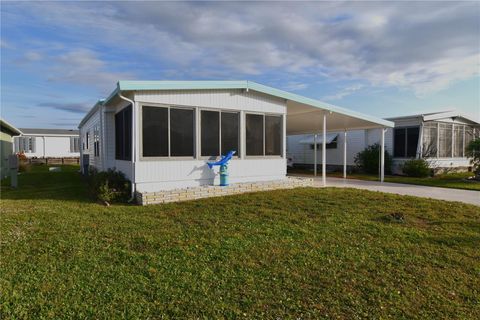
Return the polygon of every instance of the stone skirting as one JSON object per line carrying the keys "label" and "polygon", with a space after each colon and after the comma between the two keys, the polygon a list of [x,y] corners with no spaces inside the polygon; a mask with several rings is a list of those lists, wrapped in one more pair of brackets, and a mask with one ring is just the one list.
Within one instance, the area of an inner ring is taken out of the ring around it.
{"label": "stone skirting", "polygon": [[300,187],[309,187],[313,186],[313,179],[300,177],[288,177],[285,179],[281,180],[241,183],[236,183],[225,187],[217,186],[208,186],[208,185],[190,188],[169,190],[156,192],[152,192],[136,193],[137,203],[141,205],[155,204],[193,200],[197,199],[230,195],[252,192],[264,191],[282,189],[288,189]]}

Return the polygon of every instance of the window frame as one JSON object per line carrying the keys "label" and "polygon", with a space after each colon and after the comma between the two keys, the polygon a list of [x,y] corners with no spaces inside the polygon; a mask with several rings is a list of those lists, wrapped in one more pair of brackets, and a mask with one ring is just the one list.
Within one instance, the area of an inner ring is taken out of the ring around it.
{"label": "window frame", "polygon": [[[437,159],[453,159],[452,155],[453,145],[453,135],[452,133],[454,129],[455,124],[454,122],[436,121],[438,126],[437,129],[438,136],[437,139],[438,144],[437,147],[438,151],[438,155]],[[450,134],[445,135],[445,139],[450,139],[450,149],[449,151],[450,155],[444,156],[441,155],[443,150],[440,147],[442,143],[441,135],[442,129],[447,131],[450,130]],[[442,124],[447,126],[445,128],[441,128]]]}
{"label": "window frame", "polygon": [[85,149],[87,150],[91,149],[89,147],[90,143],[88,142],[90,142],[90,138],[89,136],[90,130],[87,130],[85,134]]}
{"label": "window frame", "polygon": [[[29,154],[36,153],[36,149],[34,152],[34,143],[36,146],[36,141],[35,136],[18,136],[18,146],[19,152],[23,152],[25,154]],[[28,148],[23,148],[26,146]]]}
{"label": "window frame", "polygon": [[[70,136],[71,142],[70,154],[71,153],[79,153],[80,151],[80,137],[72,136],[71,138]],[[75,144],[76,146],[78,148],[75,148]]]}
{"label": "window frame", "polygon": [[[183,160],[192,160],[197,159],[197,153],[198,119],[197,111],[198,107],[192,106],[185,106],[165,104],[155,103],[142,103],[139,107],[139,120],[138,122],[140,126],[138,131],[140,140],[139,145],[139,157],[140,161],[160,161]],[[168,114],[168,127],[167,131],[168,135],[168,156],[143,156],[143,107],[152,107],[167,108]],[[171,156],[171,148],[170,111],[173,107],[173,109],[193,110],[193,156]]]}
{"label": "window frame", "polygon": [[[255,112],[245,111],[243,120],[244,132],[245,156],[246,159],[263,159],[267,158],[274,159],[284,159],[286,141],[285,140],[285,122],[284,120],[285,114],[280,113],[268,112]],[[262,115],[263,119],[263,155],[248,155],[247,152],[246,140],[247,132],[247,114],[256,115]],[[266,134],[265,117],[268,116],[275,116],[280,117],[281,121],[280,136],[281,143],[280,150],[280,155],[266,155]]]}
{"label": "window frame", "polygon": [[99,125],[97,124],[96,123],[93,127],[93,141],[94,157],[100,157],[100,134]]}
{"label": "window frame", "polygon": [[218,157],[222,156],[222,132],[221,128],[222,122],[222,113],[233,113],[238,115],[238,150],[236,150],[236,154],[232,157],[232,160],[240,158],[242,146],[241,143],[242,130],[241,126],[242,124],[241,117],[242,115],[241,110],[233,109],[227,109],[211,108],[199,107],[198,110],[198,139],[198,159],[204,160],[208,160],[212,158],[211,156],[202,156],[201,130],[202,129],[201,118],[201,111],[211,111],[219,113],[219,153]]}
{"label": "window frame", "polygon": [[[132,147],[135,142],[132,138],[132,133],[134,129],[131,122],[133,118],[134,106],[129,104],[119,110],[114,113],[114,119],[115,127],[114,134],[115,138],[114,161],[124,161],[133,162],[133,158]],[[130,131],[130,135],[125,134],[125,127],[123,127],[123,135],[125,139],[126,135],[130,141],[130,145],[126,144],[127,140],[123,141],[124,143],[123,150],[123,154],[119,157],[117,157],[117,126],[116,128],[117,122],[117,117],[120,113],[124,113],[122,116],[123,124],[125,124],[125,114],[128,108],[130,108]],[[129,156],[126,156],[125,150],[129,150]]]}
{"label": "window frame", "polygon": [[[412,157],[407,156],[408,152],[408,130],[406,129],[412,128],[416,128],[419,130],[418,135],[420,137],[422,134],[422,129],[420,125],[413,125],[409,126],[405,126],[397,127],[393,128],[392,141],[392,154],[393,158],[398,159],[416,159],[418,155],[417,153]],[[404,152],[404,156],[398,156],[400,157],[395,156],[395,130],[404,130],[405,134],[405,144],[404,148],[405,148]],[[418,151],[419,142],[419,138],[417,140],[417,149]],[[422,144],[423,142],[423,138],[421,142]]]}

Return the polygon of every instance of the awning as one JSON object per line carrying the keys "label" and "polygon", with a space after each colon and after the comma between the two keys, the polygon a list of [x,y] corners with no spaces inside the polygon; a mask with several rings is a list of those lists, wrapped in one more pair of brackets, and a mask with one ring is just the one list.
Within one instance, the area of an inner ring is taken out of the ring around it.
{"label": "awning", "polygon": [[[338,135],[337,133],[329,133],[327,134],[326,135],[326,142],[327,144],[331,143],[335,140],[337,139]],[[308,137],[299,141],[300,144],[313,144],[315,143],[313,134],[312,135]],[[316,143],[319,144],[323,143],[323,135],[321,134],[317,134]]]}

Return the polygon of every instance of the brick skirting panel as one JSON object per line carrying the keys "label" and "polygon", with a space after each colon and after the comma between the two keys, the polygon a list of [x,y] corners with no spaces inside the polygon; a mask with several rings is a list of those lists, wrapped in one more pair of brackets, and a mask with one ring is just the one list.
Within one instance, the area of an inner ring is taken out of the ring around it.
{"label": "brick skirting panel", "polygon": [[189,188],[169,190],[165,191],[153,192],[136,193],[137,204],[143,205],[165,203],[191,200],[205,198],[254,192],[282,189],[290,189],[300,187],[309,187],[313,186],[313,179],[300,177],[288,177],[285,179],[281,180],[241,183],[236,183],[225,187],[217,186],[202,186]]}

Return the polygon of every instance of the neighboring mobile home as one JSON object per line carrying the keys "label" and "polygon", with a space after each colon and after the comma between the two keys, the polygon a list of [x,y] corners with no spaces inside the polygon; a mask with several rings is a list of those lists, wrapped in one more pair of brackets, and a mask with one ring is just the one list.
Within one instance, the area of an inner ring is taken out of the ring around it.
{"label": "neighboring mobile home", "polygon": [[[406,160],[416,158],[425,158],[436,171],[455,170],[462,171],[470,169],[470,160],[465,155],[465,148],[474,137],[480,137],[480,123],[456,111],[444,111],[431,113],[397,117],[386,119],[395,122],[395,129],[386,131],[385,138],[385,148],[393,157],[393,173],[402,173],[401,169],[402,165]],[[287,137],[287,151],[295,166],[313,166],[314,160],[314,152],[313,135],[297,135]],[[380,142],[380,133],[378,129],[370,129],[349,132],[347,136],[347,146],[349,146],[347,156],[348,165],[353,167],[355,155],[370,145]],[[332,169],[342,166],[342,150],[345,137],[343,132],[331,133],[327,146],[327,165]],[[317,151],[317,158],[321,158],[321,149]],[[316,141],[321,144],[321,136]]]}
{"label": "neighboring mobile home", "polygon": [[0,149],[0,155],[1,159],[0,164],[0,178],[2,179],[8,176],[9,172],[8,164],[8,160],[9,156],[13,154],[13,140],[14,136],[20,135],[21,131],[3,119],[0,119],[0,140],[1,144]]}
{"label": "neighboring mobile home", "polygon": [[123,172],[133,183],[133,191],[144,193],[206,185],[217,183],[218,176],[205,164],[232,149],[237,152],[229,167],[231,183],[270,181],[286,179],[286,158],[285,147],[287,134],[321,132],[326,135],[330,131],[393,127],[392,122],[365,115],[318,101],[248,81],[120,81],[114,91],[107,99],[99,101],[87,114],[79,125],[80,133],[82,169],[86,165],[101,170],[115,168]]}
{"label": "neighboring mobile home", "polygon": [[14,138],[15,152],[23,152],[27,158],[58,158],[79,157],[80,153],[79,136],[79,130],[59,129],[47,129],[21,128],[22,135]]}

